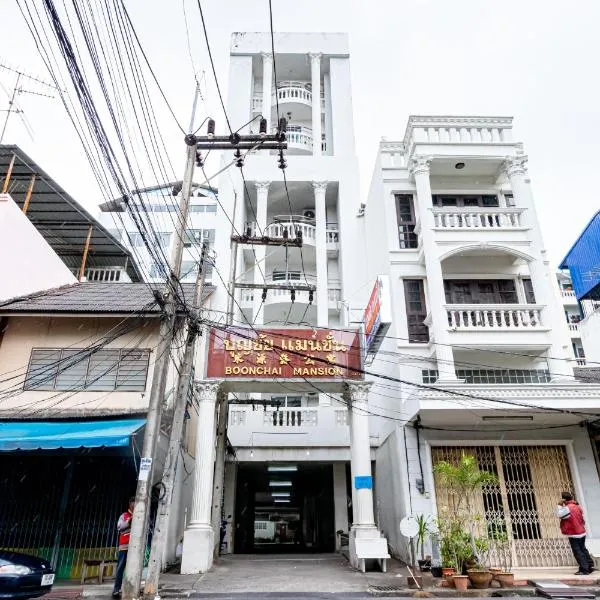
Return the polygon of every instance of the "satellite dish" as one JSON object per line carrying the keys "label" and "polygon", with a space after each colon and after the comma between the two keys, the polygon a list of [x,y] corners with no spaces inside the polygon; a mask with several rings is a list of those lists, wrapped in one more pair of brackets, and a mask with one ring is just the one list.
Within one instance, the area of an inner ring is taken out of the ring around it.
{"label": "satellite dish", "polygon": [[400,530],[401,534],[408,538],[412,538],[416,536],[418,532],[419,528],[418,524],[415,518],[411,516],[407,516],[402,519],[400,523]]}

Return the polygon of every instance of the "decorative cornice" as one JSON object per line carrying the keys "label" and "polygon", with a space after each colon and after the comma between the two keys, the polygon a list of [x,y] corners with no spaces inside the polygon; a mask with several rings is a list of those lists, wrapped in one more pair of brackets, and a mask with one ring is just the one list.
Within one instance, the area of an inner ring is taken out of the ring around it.
{"label": "decorative cornice", "polygon": [[[483,387],[471,385],[444,385],[444,389],[421,389],[418,394],[425,399],[435,399],[439,398],[449,400],[454,398],[462,402],[469,400],[468,396],[472,396],[476,399],[487,398],[492,402],[497,399],[503,401],[507,398],[511,398],[517,401],[524,399],[597,399],[600,394],[600,385],[596,384],[550,384],[535,384],[519,386],[487,386]],[[537,408],[533,403],[530,408]]]}
{"label": "decorative cornice", "polygon": [[521,154],[519,155],[506,157],[503,163],[502,167],[509,179],[517,175],[527,175],[527,165],[528,159],[527,155]]}
{"label": "decorative cornice", "polygon": [[220,392],[220,387],[223,381],[217,380],[213,381],[199,381],[195,382],[195,386],[200,402],[210,402],[215,403]]}
{"label": "decorative cornice", "polygon": [[429,174],[430,170],[430,166],[432,161],[432,157],[426,156],[416,156],[410,160],[409,171],[411,176],[415,176],[417,174]]}
{"label": "decorative cornice", "polygon": [[317,62],[318,60],[319,64],[323,55],[321,54],[323,53],[316,52],[318,53],[309,53],[308,55],[312,63],[313,62]]}
{"label": "decorative cornice", "polygon": [[372,386],[372,382],[364,381],[357,382],[347,382],[346,385],[347,392],[351,403],[359,402],[368,403],[368,398],[369,392]]}
{"label": "decorative cornice", "polygon": [[315,193],[322,192],[326,192],[327,187],[328,183],[327,181],[320,181],[318,182],[312,182],[312,185]]}
{"label": "decorative cornice", "polygon": [[268,192],[271,182],[269,181],[257,181],[256,180],[255,185],[257,192]]}
{"label": "decorative cornice", "polygon": [[261,56],[264,62],[265,61],[271,61],[273,60],[273,56],[272,53],[268,52],[261,52]]}

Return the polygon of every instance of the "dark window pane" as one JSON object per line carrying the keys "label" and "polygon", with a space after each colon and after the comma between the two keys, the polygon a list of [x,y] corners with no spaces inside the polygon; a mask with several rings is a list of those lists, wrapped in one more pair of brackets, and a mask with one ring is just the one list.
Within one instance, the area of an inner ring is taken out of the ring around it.
{"label": "dark window pane", "polygon": [[413,199],[411,195],[395,195],[399,238],[399,245],[401,249],[406,249],[417,248],[418,244],[418,238],[414,231],[416,222],[413,203]]}
{"label": "dark window pane", "polygon": [[424,323],[427,314],[424,295],[423,280],[404,280],[405,299],[406,307],[408,330],[408,338],[410,343],[427,343],[429,340],[429,329]]}

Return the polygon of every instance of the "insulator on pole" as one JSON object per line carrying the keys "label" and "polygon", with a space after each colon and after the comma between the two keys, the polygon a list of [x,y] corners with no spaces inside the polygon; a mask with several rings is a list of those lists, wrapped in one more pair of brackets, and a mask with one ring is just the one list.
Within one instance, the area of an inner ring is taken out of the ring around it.
{"label": "insulator on pole", "polygon": [[267,292],[268,292],[267,288],[264,288],[262,292],[262,301],[265,302],[267,298]]}
{"label": "insulator on pole", "polygon": [[291,302],[294,303],[295,301],[296,292],[293,288],[291,291]]}
{"label": "insulator on pole", "polygon": [[259,133],[262,135],[266,135],[267,133],[267,128],[268,122],[267,124],[267,119],[263,118],[260,119],[259,129]]}
{"label": "insulator on pole", "polygon": [[208,120],[207,129],[207,134],[210,138],[211,137],[215,135],[215,123],[214,119],[210,119]]}
{"label": "insulator on pole", "polygon": [[314,294],[313,290],[310,290],[309,293],[309,304],[312,304],[314,299]]}

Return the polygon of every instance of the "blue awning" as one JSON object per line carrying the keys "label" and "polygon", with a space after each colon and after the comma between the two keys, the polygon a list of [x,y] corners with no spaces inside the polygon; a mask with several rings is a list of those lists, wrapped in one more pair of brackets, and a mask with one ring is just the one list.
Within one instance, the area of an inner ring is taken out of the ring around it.
{"label": "blue awning", "polygon": [[20,450],[92,448],[105,447],[124,447],[129,445],[131,436],[146,424],[144,419],[123,419],[107,421],[72,421],[64,422],[40,421],[0,422],[0,451],[11,451]]}

